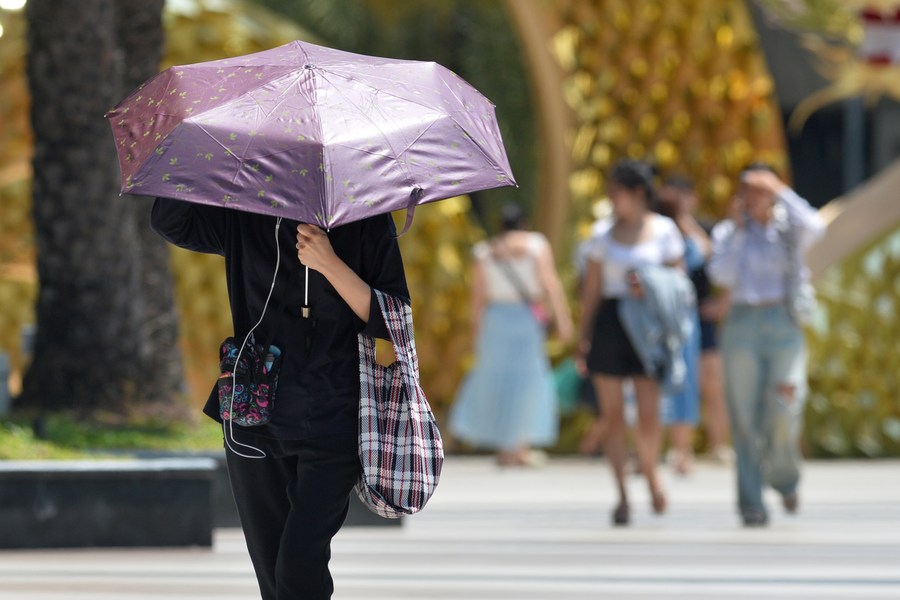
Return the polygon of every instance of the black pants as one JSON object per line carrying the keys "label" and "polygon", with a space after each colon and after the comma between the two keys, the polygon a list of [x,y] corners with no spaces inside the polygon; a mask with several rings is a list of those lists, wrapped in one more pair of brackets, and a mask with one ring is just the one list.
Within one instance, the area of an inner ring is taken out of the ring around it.
{"label": "black pants", "polygon": [[331,540],[343,524],[349,507],[349,495],[358,477],[360,469],[356,433],[333,435],[304,440],[276,440],[236,433],[239,442],[252,444],[266,452],[266,459],[243,458],[226,449],[228,470],[246,542],[259,584],[263,600],[325,600],[331,598],[334,587],[328,567]]}

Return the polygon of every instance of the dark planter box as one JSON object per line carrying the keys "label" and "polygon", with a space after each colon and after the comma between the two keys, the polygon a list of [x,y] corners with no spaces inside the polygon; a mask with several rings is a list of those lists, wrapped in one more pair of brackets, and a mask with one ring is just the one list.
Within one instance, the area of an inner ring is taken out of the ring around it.
{"label": "dark planter box", "polygon": [[[158,458],[162,456],[197,457],[205,458],[215,461],[216,467],[212,488],[212,509],[213,527],[240,527],[240,522],[231,490],[224,451],[183,454],[174,455],[170,453],[150,451],[136,454],[141,458]],[[362,526],[397,527],[402,525],[403,519],[385,519],[371,512],[359,499],[354,491],[351,495],[348,515],[344,524],[345,527]]]}
{"label": "dark planter box", "polygon": [[212,544],[212,493],[216,462],[208,458],[172,459],[143,460],[29,461],[0,461],[0,548],[207,546]]}
{"label": "dark planter box", "polygon": [[[211,546],[213,528],[240,526],[231,490],[223,452],[172,455],[164,452],[145,452],[138,457],[108,460],[48,461],[0,461],[0,548]],[[353,492],[345,526],[400,527],[403,519],[384,519],[369,511]]]}

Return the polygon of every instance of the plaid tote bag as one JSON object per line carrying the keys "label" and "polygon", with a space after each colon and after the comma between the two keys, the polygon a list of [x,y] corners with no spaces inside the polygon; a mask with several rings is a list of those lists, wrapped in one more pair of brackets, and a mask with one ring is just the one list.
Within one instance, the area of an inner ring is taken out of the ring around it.
{"label": "plaid tote bag", "polygon": [[359,450],[362,468],[356,491],[368,509],[385,518],[396,518],[420,511],[432,495],[438,483],[444,456],[441,437],[428,402],[420,385],[418,360],[415,347],[411,308],[400,300],[376,290],[375,294],[391,337],[397,360],[388,367],[376,364],[375,339],[359,334],[360,376]]}

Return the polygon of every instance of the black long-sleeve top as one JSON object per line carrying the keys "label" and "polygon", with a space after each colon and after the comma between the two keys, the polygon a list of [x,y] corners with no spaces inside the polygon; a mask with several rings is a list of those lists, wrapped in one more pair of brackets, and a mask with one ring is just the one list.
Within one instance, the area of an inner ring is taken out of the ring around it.
{"label": "black long-sleeve top", "polygon": [[[335,253],[373,289],[368,324],[357,317],[322,274],[309,270],[309,318],[303,318],[300,312],[304,297],[304,269],[296,256],[296,222],[283,220],[277,237],[282,255],[275,286],[264,319],[253,334],[258,343],[264,342],[274,327],[274,344],[282,350],[282,365],[271,421],[265,425],[246,429],[254,433],[281,439],[301,439],[358,430],[359,376],[358,333],[390,339],[374,293],[374,289],[408,300],[409,294],[393,221],[388,214],[337,227],[327,234]],[[158,198],[151,211],[151,228],[173,244],[189,250],[225,256],[227,284],[235,336],[240,342],[261,316],[276,266],[275,218],[235,210]],[[220,421],[217,391],[214,387],[203,413]],[[283,315],[277,312],[281,297],[287,293]],[[286,289],[292,269],[297,271],[290,289]]]}

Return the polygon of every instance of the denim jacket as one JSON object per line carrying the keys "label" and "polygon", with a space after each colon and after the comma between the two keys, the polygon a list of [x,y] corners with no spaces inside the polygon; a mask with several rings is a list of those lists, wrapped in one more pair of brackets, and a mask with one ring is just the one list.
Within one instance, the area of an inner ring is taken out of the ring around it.
{"label": "denim jacket", "polygon": [[683,347],[693,331],[696,306],[696,297],[693,285],[685,273],[677,268],[653,265],[639,267],[636,272],[643,289],[643,298],[627,297],[620,300],[618,307],[620,320],[647,374],[661,382],[664,393],[677,393],[684,384],[686,373],[683,351]]}

